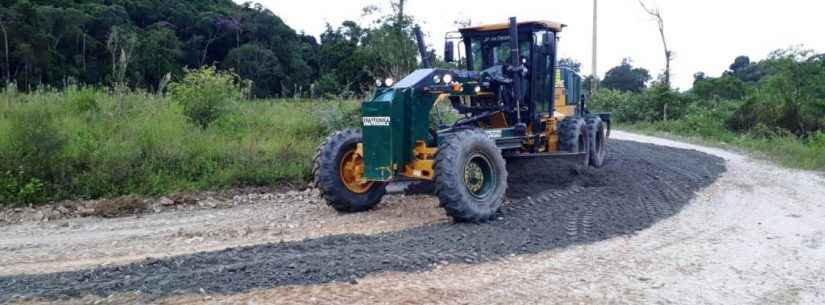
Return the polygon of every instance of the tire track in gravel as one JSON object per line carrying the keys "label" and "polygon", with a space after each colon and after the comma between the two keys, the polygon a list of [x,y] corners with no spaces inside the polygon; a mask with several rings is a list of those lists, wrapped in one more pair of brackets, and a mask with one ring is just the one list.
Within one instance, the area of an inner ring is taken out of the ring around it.
{"label": "tire track in gravel", "polygon": [[335,235],[306,240],[267,244],[144,261],[126,265],[39,275],[0,276],[0,303],[37,298],[51,299],[74,298],[90,295],[107,296],[118,293],[139,291],[146,300],[189,293],[233,294],[285,285],[306,285],[357,280],[369,274],[392,271],[407,272],[426,271],[443,262],[472,264],[493,261],[512,255],[532,254],[580,243],[592,242],[639,231],[677,212],[693,198],[695,192],[711,184],[725,170],[723,159],[694,151],[623,141],[611,141],[609,162],[600,170],[576,170],[549,160],[512,161],[507,165],[511,176],[509,196],[511,202],[504,206],[497,220],[483,224],[436,224],[376,235]]}
{"label": "tire track in gravel", "polygon": [[574,208],[565,215],[567,222],[565,226],[568,236],[571,240],[578,241],[589,236],[594,220],[593,210],[597,207],[597,202],[592,202],[587,204],[583,204],[579,207]]}

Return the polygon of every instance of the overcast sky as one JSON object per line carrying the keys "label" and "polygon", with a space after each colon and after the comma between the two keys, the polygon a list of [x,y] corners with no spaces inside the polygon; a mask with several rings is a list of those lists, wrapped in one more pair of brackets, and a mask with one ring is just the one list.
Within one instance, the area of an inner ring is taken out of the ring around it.
{"label": "overcast sky", "polygon": [[[714,76],[721,74],[738,55],[748,55],[754,60],[765,58],[772,50],[799,45],[825,53],[825,0],[645,0],[649,7],[660,7],[665,19],[665,27],[671,48],[675,53],[673,68],[674,85],[686,90],[691,86],[693,74],[699,70]],[[473,24],[506,22],[508,17],[515,16],[522,20],[552,20],[569,25],[561,35],[560,55],[582,61],[585,74],[590,74],[591,60],[592,0],[541,1],[527,0],[485,1],[473,0],[408,0],[407,10],[418,20],[427,36],[428,44],[440,50],[443,46],[443,33],[455,29],[454,20],[472,19]],[[598,73],[602,76],[610,68],[619,64],[624,57],[630,57],[636,65],[649,69],[654,77],[664,69],[664,57],[656,24],[640,7],[637,0],[600,0]],[[387,4],[389,0],[258,0],[294,29],[317,37],[324,30],[326,22],[336,26],[345,20],[359,20],[363,6],[374,4]]]}

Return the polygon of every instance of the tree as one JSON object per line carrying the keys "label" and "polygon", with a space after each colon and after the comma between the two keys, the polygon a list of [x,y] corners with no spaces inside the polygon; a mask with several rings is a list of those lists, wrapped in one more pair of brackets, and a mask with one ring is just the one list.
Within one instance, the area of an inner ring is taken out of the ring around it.
{"label": "tree", "polygon": [[729,70],[725,72],[725,75],[729,75],[738,79],[743,82],[752,84],[757,82],[766,75],[768,74],[763,64],[752,63],[749,57],[745,55],[736,57],[733,63],[729,66]]}
{"label": "tree", "polygon": [[601,82],[599,80],[593,77],[593,75],[587,75],[583,81],[584,91],[591,96],[595,95],[594,85],[598,84]]}
{"label": "tree", "polygon": [[140,82],[151,88],[156,88],[163,77],[168,73],[179,74],[182,67],[180,63],[183,53],[182,48],[182,44],[175,34],[175,32],[168,28],[161,25],[155,25],[148,30],[141,33],[140,32],[136,58],[136,66],[138,69],[141,77]]}
{"label": "tree", "polygon": [[107,40],[107,47],[111,55],[112,61],[112,69],[113,83],[117,85],[123,85],[127,75],[127,70],[133,58],[135,49],[138,43],[137,36],[134,30],[128,27],[115,26],[112,29]]}
{"label": "tree", "polygon": [[673,53],[669,48],[665,33],[664,22],[660,9],[658,8],[649,9],[642,0],[638,0],[640,4],[646,13],[652,16],[656,20],[661,38],[663,46],[665,57],[665,63],[666,61],[665,70],[662,79],[663,84],[667,87],[670,87],[671,67],[671,62],[673,58]]}
{"label": "tree", "polygon": [[[418,64],[416,59],[418,54],[413,32],[414,18],[404,14],[404,0],[393,2],[393,12],[378,19],[376,23],[376,28],[371,30],[365,38],[363,45],[370,58],[374,61],[369,70],[374,77],[391,77],[397,80],[414,70]],[[365,12],[371,12],[365,8]]]}
{"label": "tree", "polygon": [[739,56],[735,58],[734,62],[729,66],[729,70],[732,74],[736,74],[743,71],[751,65],[750,57],[742,55],[744,56]]}
{"label": "tree", "polygon": [[738,79],[729,75],[723,75],[722,77],[716,78],[695,78],[692,90],[691,91],[699,97],[708,100],[738,100],[744,98],[746,94],[746,87],[744,83]]}
{"label": "tree", "polygon": [[7,84],[11,82],[11,76],[9,60],[9,42],[7,25],[14,19],[13,11],[9,9],[5,8],[0,8],[0,30],[3,34],[4,50],[4,75],[6,83]]}
{"label": "tree", "polygon": [[612,89],[621,91],[640,92],[646,88],[646,84],[651,78],[649,71],[643,68],[636,68],[632,66],[632,60],[628,58],[625,58],[620,65],[611,69],[606,73],[604,78],[601,83],[602,86],[608,89]]}
{"label": "tree", "polygon": [[241,78],[253,81],[252,96],[271,96],[277,93],[275,90],[280,89],[281,84],[285,82],[287,77],[278,59],[272,51],[256,44],[245,44],[238,48],[231,50],[223,63],[223,68],[234,70]]}
{"label": "tree", "polygon": [[694,84],[699,81],[701,81],[707,79],[707,75],[703,72],[699,71],[701,72],[696,72],[694,75]]}
{"label": "tree", "polygon": [[568,68],[578,73],[581,73],[581,69],[582,63],[574,59],[564,57],[566,58],[561,58],[558,63],[559,66]]}
{"label": "tree", "polygon": [[[120,0],[116,1],[0,0],[0,65],[0,78],[8,82],[16,82],[21,90],[29,90],[41,85],[63,87],[66,80],[74,79],[86,84],[114,84],[153,89],[168,73],[177,74],[185,67],[196,68],[214,64],[224,69],[231,69],[256,80],[255,94],[260,97],[305,95],[322,76],[324,85],[336,83],[339,93],[364,95],[376,78],[392,77],[400,78],[417,67],[417,51],[411,32],[413,20],[406,12],[409,1],[392,0],[389,11],[385,14],[376,8],[365,12],[380,14],[367,26],[354,21],[349,21],[323,35],[320,43],[312,36],[298,33],[262,5],[251,3],[238,4],[229,0],[192,1],[188,0]],[[240,62],[247,59],[262,66]]]}

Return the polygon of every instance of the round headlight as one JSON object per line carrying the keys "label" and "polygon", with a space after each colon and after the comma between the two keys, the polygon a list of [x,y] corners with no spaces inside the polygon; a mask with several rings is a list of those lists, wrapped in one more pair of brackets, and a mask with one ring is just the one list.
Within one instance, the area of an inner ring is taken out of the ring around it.
{"label": "round headlight", "polygon": [[448,83],[452,83],[453,79],[452,75],[450,74],[445,74],[443,78],[444,82],[450,84]]}
{"label": "round headlight", "polygon": [[375,84],[376,87],[381,87],[382,85],[382,81],[380,79],[376,79]]}
{"label": "round headlight", "polygon": [[481,93],[482,89],[480,86],[476,86],[474,89],[475,93]]}
{"label": "round headlight", "polygon": [[387,78],[384,82],[385,86],[387,87],[391,87],[394,83],[395,82],[393,78]]}
{"label": "round headlight", "polygon": [[434,77],[433,75],[433,81],[435,84],[439,84],[441,81],[441,77],[439,75],[435,75]]}

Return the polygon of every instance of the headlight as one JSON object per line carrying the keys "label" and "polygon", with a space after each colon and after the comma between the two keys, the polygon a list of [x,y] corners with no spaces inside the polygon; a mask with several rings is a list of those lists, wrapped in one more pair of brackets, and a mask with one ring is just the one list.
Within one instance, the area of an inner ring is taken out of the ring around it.
{"label": "headlight", "polygon": [[439,75],[435,75],[434,77],[433,75],[433,81],[435,84],[439,84],[441,81],[441,77]]}
{"label": "headlight", "polygon": [[381,87],[382,85],[382,81],[380,79],[376,79],[375,84],[376,87]]}
{"label": "headlight", "polygon": [[451,74],[448,74],[444,75],[443,79],[445,83],[450,84],[448,83],[452,83],[453,79],[452,75]]}
{"label": "headlight", "polygon": [[476,86],[474,89],[475,93],[481,93],[482,89],[480,86]]}
{"label": "headlight", "polygon": [[393,78],[387,78],[384,82],[385,86],[387,87],[391,87],[394,83],[395,82]]}

